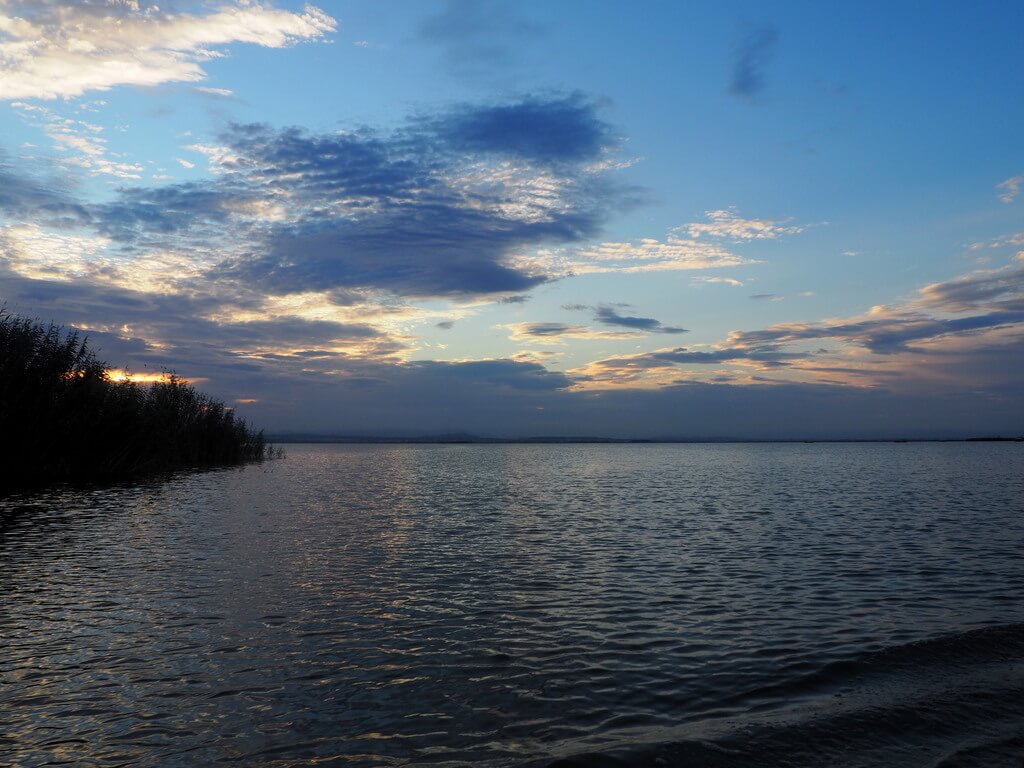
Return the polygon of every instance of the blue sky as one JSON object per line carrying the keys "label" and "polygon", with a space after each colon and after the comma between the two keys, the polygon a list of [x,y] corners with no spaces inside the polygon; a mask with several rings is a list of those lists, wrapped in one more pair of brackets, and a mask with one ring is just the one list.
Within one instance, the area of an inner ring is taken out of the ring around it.
{"label": "blue sky", "polygon": [[272,430],[391,434],[462,430],[494,435],[579,434],[649,437],[805,437],[942,436],[1024,432],[1024,88],[1018,43],[1024,12],[1019,4],[861,4],[384,2],[303,4],[240,2],[0,2],[0,294],[11,311],[84,328],[108,363],[138,373],[173,369]]}

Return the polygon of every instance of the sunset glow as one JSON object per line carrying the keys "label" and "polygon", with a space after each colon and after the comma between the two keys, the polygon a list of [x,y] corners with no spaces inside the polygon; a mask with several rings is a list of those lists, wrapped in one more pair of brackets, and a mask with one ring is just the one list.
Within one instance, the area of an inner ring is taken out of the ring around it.
{"label": "sunset glow", "polygon": [[138,384],[166,383],[174,379],[186,384],[191,384],[204,381],[206,379],[192,378],[187,378],[164,372],[159,373],[145,372],[140,373],[127,371],[123,369],[112,369],[108,371],[108,377],[111,381],[118,382],[130,382]]}

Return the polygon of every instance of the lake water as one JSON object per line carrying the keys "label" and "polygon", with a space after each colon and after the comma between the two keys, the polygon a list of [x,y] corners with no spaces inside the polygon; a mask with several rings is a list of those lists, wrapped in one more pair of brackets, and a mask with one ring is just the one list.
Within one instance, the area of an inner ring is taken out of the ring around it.
{"label": "lake water", "polygon": [[60,490],[0,499],[0,764],[24,766],[369,765],[1021,766],[1024,748],[1024,444],[940,444],[288,446],[286,460],[103,490]]}

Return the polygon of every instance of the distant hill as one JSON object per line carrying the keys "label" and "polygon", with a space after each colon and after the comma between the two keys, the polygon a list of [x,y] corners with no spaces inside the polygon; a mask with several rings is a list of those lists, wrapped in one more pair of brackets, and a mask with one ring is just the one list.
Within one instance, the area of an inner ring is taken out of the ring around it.
{"label": "distant hill", "polygon": [[269,435],[267,439],[274,443],[297,444],[301,443],[320,444],[660,444],[749,443],[871,443],[875,442],[898,443],[941,442],[1024,442],[1024,437],[982,437],[935,439],[882,438],[878,439],[795,439],[783,440],[761,439],[746,439],[726,437],[686,438],[617,438],[594,436],[554,436],[500,437],[482,436],[469,433],[447,433],[408,436],[327,434],[319,433],[283,432]]}

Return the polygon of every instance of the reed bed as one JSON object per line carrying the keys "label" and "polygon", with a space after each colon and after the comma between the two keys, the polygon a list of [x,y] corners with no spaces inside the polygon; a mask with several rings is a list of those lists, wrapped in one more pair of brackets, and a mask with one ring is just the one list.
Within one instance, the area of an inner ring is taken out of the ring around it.
{"label": "reed bed", "polygon": [[96,357],[85,336],[74,330],[13,315],[0,307],[0,435],[6,456],[0,463],[0,489],[60,482],[91,482],[117,480],[185,468],[236,464],[268,458],[272,453],[261,432],[255,430],[223,403],[196,391],[189,383],[169,372],[158,382],[146,384],[111,378],[110,368]]}

